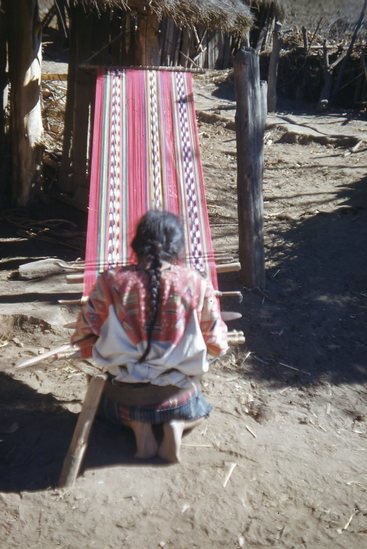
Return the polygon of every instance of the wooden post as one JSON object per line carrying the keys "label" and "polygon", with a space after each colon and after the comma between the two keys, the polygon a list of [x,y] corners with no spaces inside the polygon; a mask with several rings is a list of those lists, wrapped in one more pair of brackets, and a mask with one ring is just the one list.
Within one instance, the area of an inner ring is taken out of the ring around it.
{"label": "wooden post", "polygon": [[276,89],[277,85],[277,78],[279,59],[282,41],[281,38],[281,28],[282,26],[280,22],[276,21],[275,24],[273,34],[273,46],[270,58],[268,73],[268,111],[273,113],[276,109],[277,97],[277,93]]}
{"label": "wooden post", "polygon": [[5,160],[7,155],[5,153],[5,116],[4,116],[7,100],[7,89],[6,66],[6,21],[4,9],[0,9],[0,192],[3,197],[4,195],[4,189],[6,185],[5,168]]}
{"label": "wooden post", "polygon": [[260,81],[260,90],[261,112],[261,119],[263,126],[264,130],[266,125],[266,120],[268,112],[267,105],[267,101],[268,85],[267,81]]}
{"label": "wooden post", "polygon": [[259,57],[252,48],[242,48],[235,57],[234,70],[237,105],[236,112],[237,172],[238,211],[239,235],[239,253],[241,265],[241,279],[246,286],[263,288],[265,284],[264,249],[263,236],[263,205],[262,188],[263,166],[263,141],[265,121],[264,110],[262,104],[259,71]]}
{"label": "wooden post", "polygon": [[160,62],[160,53],[158,36],[159,30],[159,22],[157,17],[154,13],[150,12],[149,13],[139,18],[138,36],[138,40],[135,63],[139,65],[152,66],[158,66]]}
{"label": "wooden post", "polygon": [[332,86],[333,72],[331,68],[330,69],[329,56],[327,42],[328,41],[324,40],[323,45],[323,63],[322,61],[324,83],[321,91],[317,107],[317,111],[321,112],[326,110],[328,108]]}
{"label": "wooden post", "polygon": [[39,158],[39,145],[43,134],[40,95],[41,73],[41,27],[37,0],[19,0],[15,2],[9,0],[4,4],[8,17],[9,70],[11,86],[10,100],[11,104],[10,124],[12,153],[12,188],[13,202],[18,206],[26,206],[29,200],[32,187],[37,175],[37,165]]}
{"label": "wooden post", "polygon": [[104,373],[100,375],[91,378],[84,401],[82,409],[79,415],[68,452],[64,460],[62,469],[58,485],[60,488],[73,486],[76,479],[86,450],[91,429],[99,404],[107,377]]}
{"label": "wooden post", "polygon": [[309,47],[308,37],[307,30],[303,25],[301,29],[302,31],[303,43],[304,51],[305,55],[307,55]]}
{"label": "wooden post", "polygon": [[[59,190],[68,195],[74,202],[86,207],[88,200],[88,187],[89,183],[88,174],[88,158],[90,139],[88,133],[90,121],[90,113],[94,92],[93,83],[95,75],[79,70],[79,64],[84,61],[90,54],[93,37],[93,25],[97,17],[94,13],[86,14],[82,6],[73,4],[70,8],[70,59],[68,75],[67,98],[65,116],[63,150],[59,184]],[[95,34],[95,49],[99,48],[103,33]],[[106,18],[101,17],[102,22]]]}

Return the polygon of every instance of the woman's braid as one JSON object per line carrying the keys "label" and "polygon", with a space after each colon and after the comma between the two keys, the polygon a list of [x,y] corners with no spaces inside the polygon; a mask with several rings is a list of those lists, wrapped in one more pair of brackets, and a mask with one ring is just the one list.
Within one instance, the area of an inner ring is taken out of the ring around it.
{"label": "woman's braid", "polygon": [[147,327],[147,346],[143,354],[139,360],[139,362],[143,362],[150,352],[153,332],[158,316],[159,311],[161,278],[161,269],[162,265],[160,257],[161,247],[159,243],[152,243],[152,250],[148,257],[151,260],[147,272],[149,279],[150,305],[150,315]]}
{"label": "woman's braid", "polygon": [[184,246],[184,236],[183,227],[178,217],[172,213],[156,210],[149,210],[141,219],[137,227],[136,233],[132,243],[132,247],[136,254],[139,262],[146,272],[149,278],[150,306],[150,312],[149,319],[147,323],[147,346],[139,362],[144,362],[150,351],[154,328],[158,318],[160,304],[161,276],[162,261],[166,261],[171,262],[178,259],[181,252]]}

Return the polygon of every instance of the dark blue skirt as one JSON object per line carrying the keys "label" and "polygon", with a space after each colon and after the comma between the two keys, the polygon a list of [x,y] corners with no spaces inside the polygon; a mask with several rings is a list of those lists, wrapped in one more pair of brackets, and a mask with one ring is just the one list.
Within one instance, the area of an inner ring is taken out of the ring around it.
{"label": "dark blue skirt", "polygon": [[[175,420],[180,420],[193,421],[203,417],[208,417],[213,407],[206,400],[199,387],[196,386],[191,389],[184,391],[177,389],[177,395],[173,395],[159,403],[141,406],[124,404],[123,399],[115,398],[110,398],[107,391],[103,394],[98,414],[111,421],[118,424],[125,424],[131,421],[136,421],[153,424],[160,424]],[[130,384],[132,393],[135,388],[135,384]],[[124,391],[126,391],[127,384],[124,384]]]}

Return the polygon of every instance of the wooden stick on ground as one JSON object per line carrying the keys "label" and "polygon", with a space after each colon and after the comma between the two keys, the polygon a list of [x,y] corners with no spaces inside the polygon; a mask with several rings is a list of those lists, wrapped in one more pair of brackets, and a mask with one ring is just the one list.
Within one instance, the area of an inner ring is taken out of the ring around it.
{"label": "wooden stick on ground", "polygon": [[89,383],[88,389],[85,397],[82,409],[79,415],[68,452],[64,460],[62,469],[58,484],[60,488],[73,486],[78,475],[83,458],[86,450],[91,429],[100,401],[107,376],[106,374],[101,374],[93,378]]}
{"label": "wooden stick on ground", "polygon": [[64,358],[76,358],[80,356],[78,347],[72,345],[68,343],[61,346],[55,349],[46,352],[34,357],[27,359],[23,360],[16,364],[15,369],[18,370],[27,368],[35,365],[39,363],[44,361],[49,358],[57,359]]}

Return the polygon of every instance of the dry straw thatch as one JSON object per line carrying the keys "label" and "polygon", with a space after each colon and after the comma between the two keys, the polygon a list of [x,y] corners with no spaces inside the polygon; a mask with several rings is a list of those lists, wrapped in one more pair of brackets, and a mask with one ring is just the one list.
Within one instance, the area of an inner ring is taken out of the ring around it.
{"label": "dry straw thatch", "polygon": [[139,13],[154,13],[160,18],[166,16],[172,19],[179,26],[187,26],[202,25],[209,29],[225,31],[234,33],[241,35],[248,31],[252,23],[252,18],[249,7],[240,0],[75,0],[75,4],[79,4],[83,5],[85,9],[96,9],[100,11],[104,11],[110,9],[121,9],[135,11]]}

